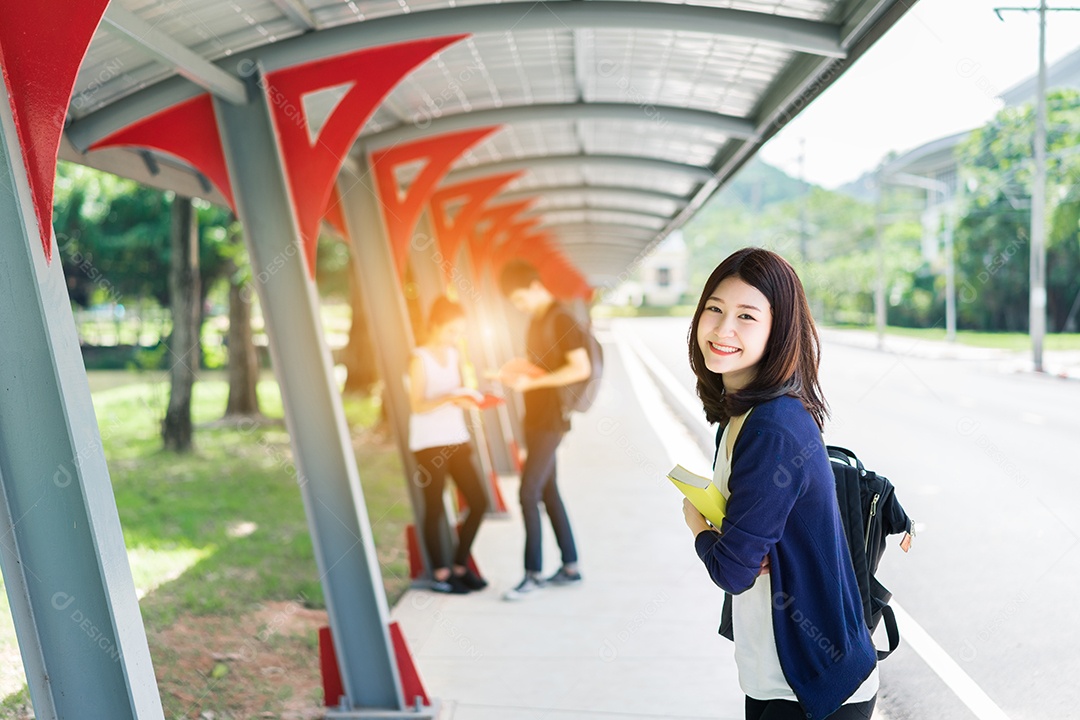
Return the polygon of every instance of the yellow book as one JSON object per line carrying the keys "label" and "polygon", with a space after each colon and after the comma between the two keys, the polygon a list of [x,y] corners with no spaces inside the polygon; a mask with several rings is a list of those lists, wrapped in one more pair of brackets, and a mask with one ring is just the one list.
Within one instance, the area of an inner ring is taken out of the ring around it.
{"label": "yellow book", "polygon": [[713,526],[719,529],[726,510],[726,500],[717,486],[713,483],[712,479],[701,476],[688,470],[680,465],[676,465],[667,475],[676,488],[680,490]]}

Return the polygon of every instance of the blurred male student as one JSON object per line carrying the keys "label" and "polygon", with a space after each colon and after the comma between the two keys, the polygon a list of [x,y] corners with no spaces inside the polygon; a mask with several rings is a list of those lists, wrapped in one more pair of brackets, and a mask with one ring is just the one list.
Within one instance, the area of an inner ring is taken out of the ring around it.
{"label": "blurred male student", "polygon": [[[522,472],[520,498],[526,534],[524,559],[525,575],[518,585],[504,594],[504,600],[519,600],[548,585],[565,586],[578,584],[582,581],[573,534],[567,512],[557,486],[556,451],[564,435],[570,428],[567,409],[563,407],[559,388],[586,380],[591,376],[591,366],[586,344],[585,330],[543,284],[535,267],[525,261],[515,260],[504,265],[499,278],[500,290],[516,309],[531,316],[526,341],[527,361],[511,361],[500,372],[499,379],[506,385],[522,393],[525,407],[523,427],[527,456]],[[542,572],[542,531],[539,504],[542,499],[561,553],[562,567],[553,575],[544,579]]]}

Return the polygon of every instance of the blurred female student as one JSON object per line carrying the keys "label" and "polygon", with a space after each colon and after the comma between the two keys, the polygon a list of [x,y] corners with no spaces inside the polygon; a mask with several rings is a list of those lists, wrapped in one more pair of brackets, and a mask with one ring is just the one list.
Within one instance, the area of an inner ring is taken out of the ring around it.
{"label": "blurred female student", "polygon": [[[468,567],[470,550],[487,507],[487,501],[471,454],[470,437],[463,409],[477,406],[473,394],[463,387],[458,346],[464,334],[466,321],[462,307],[444,296],[433,302],[428,322],[426,342],[415,349],[409,368],[411,411],[409,433],[409,446],[419,466],[415,481],[423,491],[424,501],[423,539],[433,568],[432,589],[438,592],[461,594],[486,587],[487,583]],[[459,531],[457,548],[452,550],[443,544],[439,529],[445,510],[443,494],[448,473],[463,495],[468,506],[467,516]]]}
{"label": "blurred female student", "polygon": [[715,584],[727,592],[720,633],[735,642],[735,657],[748,720],[845,720],[871,717],[878,688],[876,652],[863,618],[862,604],[840,519],[833,473],[821,433],[828,410],[818,382],[820,344],[801,283],[792,267],[776,253],[748,247],[729,256],[711,274],[699,300],[688,337],[690,361],[707,418],[726,427],[718,443],[713,479],[728,501],[721,528],[713,528],[688,500],[684,502],[684,518],[695,537],[695,548]]}

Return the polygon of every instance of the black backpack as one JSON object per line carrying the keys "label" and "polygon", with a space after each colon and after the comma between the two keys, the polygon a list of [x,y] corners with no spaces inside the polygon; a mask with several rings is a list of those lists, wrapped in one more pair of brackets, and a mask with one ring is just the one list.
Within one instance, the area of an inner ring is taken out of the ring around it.
{"label": "black backpack", "polygon": [[[872,634],[883,618],[889,643],[889,650],[877,650],[878,661],[887,658],[899,645],[899,633],[893,610],[887,605],[892,595],[875,577],[877,567],[886,547],[885,539],[889,535],[901,532],[912,532],[912,522],[896,499],[893,484],[886,478],[866,469],[851,450],[835,446],[826,446],[834,474],[838,504],[853,567],[863,604],[864,620]],[[731,596],[726,593],[719,633],[728,639],[733,639],[731,608]],[[723,429],[721,425],[717,430],[715,464]]]}
{"label": "black backpack", "polygon": [[[591,368],[590,376],[585,380],[558,388],[560,400],[564,415],[574,412],[585,412],[589,410],[596,399],[603,373],[603,352],[600,344],[593,332],[591,323],[581,324],[571,315],[575,322],[581,326],[585,337],[585,348],[589,357]],[[554,312],[549,314],[548,337],[554,336],[555,319],[559,313]],[[559,312],[567,312],[565,308],[560,308]]]}
{"label": "black backpack", "polygon": [[853,452],[845,448],[834,446],[826,446],[834,473],[838,503],[853,565],[863,603],[864,620],[872,633],[883,618],[889,642],[888,651],[877,650],[878,660],[883,660],[895,650],[899,643],[899,634],[894,614],[888,603],[893,595],[874,577],[880,560],[885,550],[887,535],[912,531],[912,522],[896,499],[893,485],[887,478],[867,470]]}

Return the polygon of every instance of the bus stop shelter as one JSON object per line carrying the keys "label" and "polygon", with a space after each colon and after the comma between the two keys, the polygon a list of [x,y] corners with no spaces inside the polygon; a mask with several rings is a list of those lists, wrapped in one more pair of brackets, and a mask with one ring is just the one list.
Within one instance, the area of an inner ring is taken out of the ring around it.
{"label": "bus stop shelter", "polygon": [[[620,282],[655,244],[688,220],[768,140],[852,65],[912,4],[898,0],[711,0],[689,3],[619,0],[484,3],[447,0],[180,0],[37,0],[0,9],[0,245],[0,521],[5,527],[0,558],[33,704],[38,718],[162,718],[162,710],[51,224],[53,178],[58,157],[233,208],[243,224],[325,598],[342,686],[342,704],[327,717],[431,717],[433,710],[406,697],[354,456],[322,329],[313,281],[315,243],[324,220],[348,241],[364,292],[393,420],[401,439],[408,406],[399,375],[413,343],[401,291],[406,272],[427,288],[451,287],[476,316],[500,326],[491,277],[508,258],[529,258],[558,297],[573,301]],[[513,419],[510,408],[484,423],[494,465],[513,467]],[[489,365],[509,356],[508,336],[483,339]],[[72,619],[72,608],[90,621],[94,634]]]}

